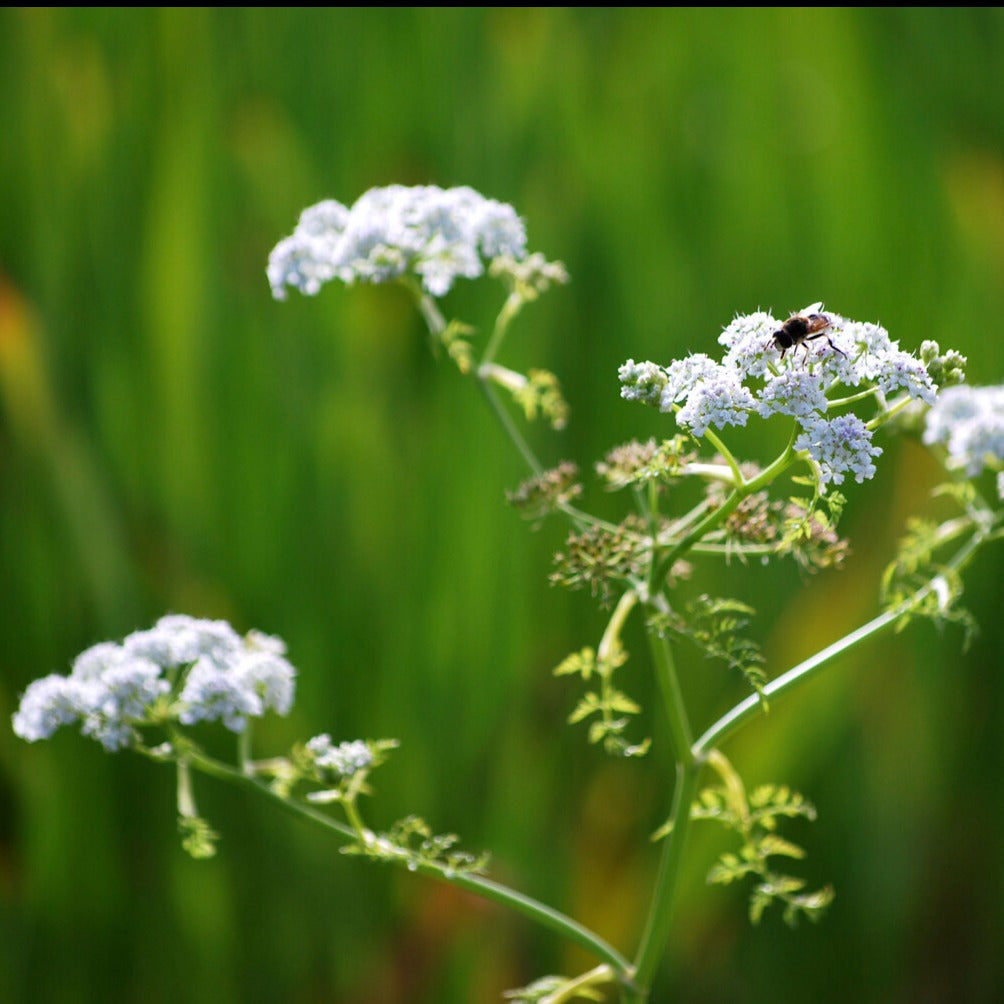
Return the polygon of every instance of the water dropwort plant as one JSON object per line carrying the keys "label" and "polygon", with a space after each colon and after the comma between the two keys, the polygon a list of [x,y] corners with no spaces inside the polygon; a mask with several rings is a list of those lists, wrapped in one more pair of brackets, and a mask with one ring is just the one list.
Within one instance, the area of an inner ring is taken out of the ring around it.
{"label": "water dropwort plant", "polygon": [[[436,348],[479,386],[503,433],[525,462],[528,478],[509,493],[509,502],[532,521],[563,520],[568,536],[554,560],[552,583],[587,592],[609,614],[600,638],[587,638],[553,670],[579,688],[568,722],[584,728],[587,742],[611,757],[654,760],[670,796],[655,846],[651,895],[633,946],[615,946],[564,912],[488,877],[489,859],[411,814],[379,832],[367,824],[362,797],[372,795],[374,773],[397,751],[394,739],[335,738],[322,730],[281,755],[260,756],[253,746],[254,721],[271,712],[284,716],[293,705],[297,673],[282,640],[253,630],[242,635],[227,623],[172,614],[118,642],[100,642],[77,656],[68,675],[48,675],[29,685],[12,720],[15,733],[31,743],[73,724],[109,752],[130,751],[176,769],[178,819],[184,849],[198,858],[214,855],[219,837],[197,807],[193,778],[200,772],[233,782],[330,831],[344,852],[402,866],[503,905],[584,949],[595,963],[582,973],[544,975],[502,996],[521,1004],[614,999],[630,1004],[647,1000],[673,928],[673,909],[693,821],[713,820],[731,834],[731,844],[710,870],[710,883],[745,883],[753,924],[775,907],[787,922],[820,918],[835,895],[831,886],[811,887],[797,872],[805,851],[786,832],[789,819],[815,817],[813,804],[781,781],[749,787],[722,750],[729,736],[853,648],[920,617],[975,628],[961,602],[964,568],[980,549],[1001,536],[1004,492],[1004,388],[965,385],[965,358],[929,339],[910,351],[877,324],[850,319],[820,302],[778,317],[761,310],[731,319],[717,337],[718,350],[674,359],[623,362],[616,374],[625,408],[647,406],[661,414],[660,436],[616,444],[594,466],[595,482],[623,503],[618,522],[589,512],[579,466],[569,461],[544,463],[524,436],[523,423],[541,420],[559,429],[570,419],[558,377],[540,367],[521,372],[500,362],[507,333],[525,307],[569,278],[563,265],[528,251],[525,226],[513,208],[466,188],[392,186],[370,190],[350,207],[328,200],[304,211],[293,233],[274,248],[266,270],[274,297],[318,294],[327,283],[401,283],[411,294]],[[876,616],[796,665],[776,674],[749,631],[756,610],[746,597],[708,595],[690,585],[701,563],[795,561],[804,571],[839,567],[849,554],[840,530],[845,484],[873,479],[888,435],[917,435],[943,465],[952,515],[941,523],[913,520],[885,577]],[[685,701],[675,655],[680,646],[694,647],[745,682],[746,694],[715,721],[695,722]],[[458,279],[487,279],[501,284],[501,308],[488,335],[443,313],[442,300]],[[624,629],[632,619],[642,625],[659,704],[646,710],[622,687],[620,669],[629,658]],[[782,449],[773,457],[744,457],[730,442],[735,429],[766,421],[785,431]],[[207,723],[216,723],[237,738],[232,761],[208,753],[199,738]]]}

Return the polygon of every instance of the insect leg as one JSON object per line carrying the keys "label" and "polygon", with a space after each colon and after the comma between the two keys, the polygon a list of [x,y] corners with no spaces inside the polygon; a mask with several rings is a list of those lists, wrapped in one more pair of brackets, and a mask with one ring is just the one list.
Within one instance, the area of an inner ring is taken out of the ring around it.
{"label": "insect leg", "polygon": [[824,331],[808,336],[805,340],[806,342],[821,338],[826,338],[829,345],[833,350],[847,358],[846,353],[835,345],[832,340],[826,332]]}

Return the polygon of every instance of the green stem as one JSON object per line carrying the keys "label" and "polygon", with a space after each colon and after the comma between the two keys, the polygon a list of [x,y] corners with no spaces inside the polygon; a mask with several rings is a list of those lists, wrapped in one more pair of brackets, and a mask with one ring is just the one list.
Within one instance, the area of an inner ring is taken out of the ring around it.
{"label": "green stem", "polygon": [[664,843],[654,890],[651,898],[648,916],[635,961],[635,983],[646,996],[657,967],[665,951],[685,843],[690,821],[690,808],[693,801],[701,765],[693,756],[691,732],[671,648],[667,639],[650,631],[650,648],[663,699],[676,766],[676,779],[671,812],[672,828]]}
{"label": "green stem", "polygon": [[[646,996],[668,943],[674,897],[686,839],[690,824],[691,806],[696,793],[700,765],[692,763],[688,766],[678,762],[671,817],[673,826],[663,843],[663,850],[648,917],[635,962],[634,982]],[[640,995],[637,1000],[645,1000]]]}
{"label": "green stem", "polygon": [[[568,939],[614,969],[621,984],[630,989],[632,985],[632,969],[627,959],[601,937],[571,918],[532,898],[482,876],[454,871],[444,864],[419,862],[414,871],[463,889],[513,910],[540,925]],[[268,783],[196,750],[187,750],[185,757],[190,765],[211,776],[236,782],[268,798],[290,813],[318,824],[350,842],[356,842],[359,836],[353,828],[306,802],[294,801],[275,792]]]}
{"label": "green stem", "polygon": [[[827,410],[832,410],[847,405],[855,403],[859,401],[876,395],[877,387],[870,387],[861,392],[838,399],[832,399],[827,402]],[[836,379],[832,386],[835,386],[840,382]]]}
{"label": "green stem", "polygon": [[798,456],[794,450],[794,444],[798,430],[797,425],[792,431],[788,444],[782,453],[756,477],[744,482],[740,476],[735,489],[721,506],[711,511],[681,540],[664,556],[660,559],[655,581],[659,581],[672,567],[675,562],[689,551],[693,545],[702,539],[705,535],[718,527],[739,505],[745,498],[767,486],[798,460]]}
{"label": "green stem", "polygon": [[887,611],[839,640],[765,685],[761,695],[752,695],[739,703],[710,727],[696,742],[693,747],[694,754],[700,758],[705,756],[750,719],[761,713],[765,702],[772,704],[781,695],[788,692],[798,683],[804,682],[814,676],[832,659],[864,641],[881,633],[894,625],[901,615],[900,611]]}
{"label": "green stem", "polygon": [[709,480],[716,480],[721,481],[734,487],[738,487],[742,483],[741,477],[737,480],[737,470],[725,465],[720,464],[692,462],[684,465],[681,470],[683,474],[703,477]]}
{"label": "green stem", "polygon": [[904,395],[891,404],[880,414],[865,424],[866,428],[872,431],[889,422],[898,414],[910,405],[913,399],[908,395]]}
{"label": "green stem", "polygon": [[[910,597],[894,609],[885,612],[770,682],[763,689],[763,699],[771,702],[814,676],[834,658],[895,625],[897,621],[937,588],[943,578],[940,574],[934,576]],[[693,754],[701,760],[748,721],[762,712],[764,702],[759,695],[752,695],[735,706],[710,727],[693,745]],[[945,566],[951,571],[960,571],[986,540],[987,532],[981,528],[968,540]]]}
{"label": "green stem", "polygon": [[650,631],[650,648],[666,714],[674,756],[677,762],[689,766],[693,761],[691,731],[671,649],[668,639]]}
{"label": "green stem", "polygon": [[601,665],[607,662],[617,647],[626,619],[637,602],[639,596],[633,589],[629,589],[621,597],[607,625],[597,650],[596,663]]}
{"label": "green stem", "polygon": [[356,806],[353,798],[342,798],[341,804],[351,827],[360,842],[366,842],[368,831]]}
{"label": "green stem", "polygon": [[253,726],[250,720],[243,731],[237,735],[238,762],[243,772],[249,774],[253,773],[254,769],[253,763],[251,759],[252,747],[251,738]]}
{"label": "green stem", "polygon": [[419,310],[423,317],[430,332],[434,336],[440,336],[447,329],[447,324],[435,301],[412,276],[404,276],[401,281],[415,297]]}
{"label": "green stem", "polygon": [[491,335],[481,361],[482,365],[489,364],[493,362],[511,322],[523,307],[524,300],[518,293],[514,292],[509,294],[497,318]]}
{"label": "green stem", "polygon": [[744,480],[739,465],[735,457],[720,438],[712,429],[708,428],[705,432],[703,438],[708,440],[725,460],[731,470],[734,484],[737,488],[744,484]]}
{"label": "green stem", "polygon": [[489,380],[481,376],[479,368],[479,383],[501,425],[535,476],[541,474],[543,470],[543,466],[519,430],[509,413],[500,400]]}
{"label": "green stem", "polygon": [[179,817],[187,819],[196,818],[198,814],[191,785],[191,779],[189,767],[190,761],[188,757],[179,757],[176,762],[177,770],[177,781],[176,798]]}
{"label": "green stem", "polygon": [[565,1004],[574,1000],[581,1000],[586,996],[581,992],[593,987],[617,981],[617,974],[608,965],[602,964],[593,969],[570,980],[558,991],[549,995],[542,999],[541,1004]]}

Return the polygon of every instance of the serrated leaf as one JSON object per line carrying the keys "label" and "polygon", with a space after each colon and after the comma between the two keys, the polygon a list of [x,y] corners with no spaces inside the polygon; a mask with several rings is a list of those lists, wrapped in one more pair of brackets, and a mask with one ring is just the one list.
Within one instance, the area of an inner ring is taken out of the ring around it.
{"label": "serrated leaf", "polygon": [[570,675],[581,675],[584,680],[588,679],[595,666],[593,648],[584,648],[580,652],[569,654],[552,672],[557,676]]}
{"label": "serrated leaf", "polygon": [[749,909],[749,915],[751,923],[756,927],[760,922],[764,912],[771,902],[771,898],[763,894],[758,890],[751,894]]}
{"label": "serrated leaf", "polygon": [[[744,879],[750,874],[755,872],[755,866],[748,863],[741,862],[732,855],[723,854],[719,862],[709,870],[707,881],[712,884],[725,885]],[[727,860],[732,857],[731,861]]]}
{"label": "serrated leaf", "polygon": [[762,884],[759,888],[762,893],[772,896],[786,896],[800,891],[806,885],[805,880],[793,876],[781,875],[772,875],[769,881]]}
{"label": "serrated leaf", "polygon": [[758,850],[763,857],[774,856],[784,856],[799,859],[805,858],[805,852],[801,847],[774,834],[766,834],[758,843]]}
{"label": "serrated leaf", "polygon": [[613,691],[608,698],[608,708],[612,711],[630,714],[635,714],[639,713],[641,709],[639,705],[621,692],[617,691]]}
{"label": "serrated leaf", "polygon": [[834,889],[830,886],[826,886],[813,893],[801,894],[793,898],[793,902],[813,920],[818,919],[819,914],[831,904],[834,898]]}
{"label": "serrated leaf", "polygon": [[601,704],[598,695],[592,692],[589,692],[581,698],[574,711],[569,716],[568,721],[571,725],[577,723],[601,709]]}

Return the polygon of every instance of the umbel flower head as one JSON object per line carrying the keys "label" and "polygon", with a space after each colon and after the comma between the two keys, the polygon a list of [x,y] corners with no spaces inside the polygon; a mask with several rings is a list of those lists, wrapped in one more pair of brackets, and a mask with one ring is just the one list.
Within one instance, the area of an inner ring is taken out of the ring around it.
{"label": "umbel flower head", "polygon": [[775,336],[785,323],[763,311],[734,318],[718,339],[726,351],[720,362],[701,352],[665,365],[629,360],[619,370],[622,398],[639,401],[675,414],[678,427],[697,436],[729,426],[745,426],[751,413],[766,418],[780,414],[794,419],[799,428],[795,449],[802,450],[816,463],[821,483],[841,483],[849,473],[859,482],[875,475],[874,459],[882,450],[872,444],[872,430],[861,418],[848,412],[833,414],[830,397],[837,388],[851,389],[855,398],[870,396],[882,406],[891,395],[904,395],[933,405],[938,390],[925,362],[900,349],[880,325],[852,321],[833,313],[821,314],[823,304],[814,304],[800,313],[823,318],[827,323],[819,334],[784,349]]}
{"label": "umbel flower head", "polygon": [[1004,467],[1004,386],[975,387],[963,385],[946,389],[926,416],[926,426],[923,438],[926,444],[942,444],[947,450],[950,466],[964,470],[968,477],[976,476],[986,467],[999,471]]}
{"label": "umbel flower head", "polygon": [[81,722],[81,732],[98,740],[108,751],[117,751],[139,740],[139,727],[176,721],[189,726],[199,721],[221,720],[230,731],[243,732],[250,717],[261,717],[269,709],[285,716],[293,704],[296,671],[284,657],[285,646],[282,640],[253,631],[241,638],[227,622],[198,619],[178,614],[161,618],[152,629],[132,633],[122,643],[102,642],[84,651],[74,661],[70,675],[52,674],[29,684],[13,717],[13,732],[30,742],[48,738],[61,726]]}
{"label": "umbel flower head", "polygon": [[292,235],[281,241],[270,254],[267,274],[275,299],[285,299],[287,285],[314,296],[325,282],[335,278],[345,282],[385,282],[413,272],[429,294],[438,297],[446,294],[457,277],[476,278],[484,274],[484,262],[504,255],[523,260],[526,253],[526,229],[512,206],[486,198],[467,186],[445,189],[434,186],[392,186],[370,189],[350,208],[330,199],[304,210]]}

